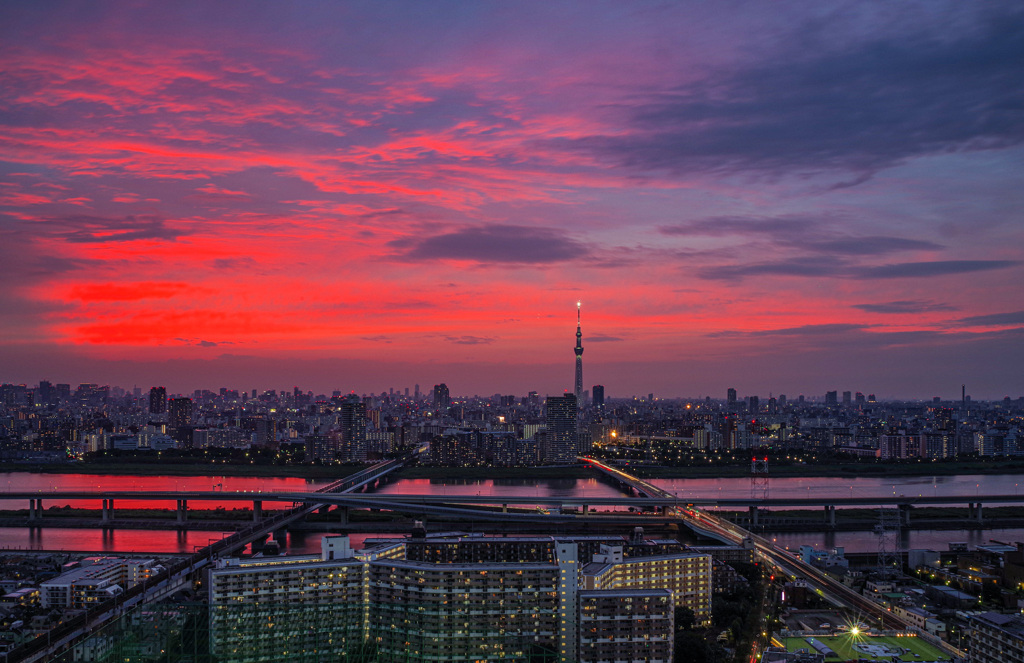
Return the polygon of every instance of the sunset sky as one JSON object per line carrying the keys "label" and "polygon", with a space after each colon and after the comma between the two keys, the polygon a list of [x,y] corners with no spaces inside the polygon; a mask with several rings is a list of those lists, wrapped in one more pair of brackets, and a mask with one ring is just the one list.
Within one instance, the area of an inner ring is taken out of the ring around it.
{"label": "sunset sky", "polygon": [[583,300],[584,385],[605,384],[608,395],[724,396],[727,386],[746,394],[820,395],[833,388],[901,398],[959,397],[961,382],[975,398],[1024,397],[1024,7],[1018,2],[393,2],[5,2],[0,13],[0,381],[164,385],[172,392],[217,387],[376,391],[446,382],[454,394],[559,393],[572,387],[576,300]]}

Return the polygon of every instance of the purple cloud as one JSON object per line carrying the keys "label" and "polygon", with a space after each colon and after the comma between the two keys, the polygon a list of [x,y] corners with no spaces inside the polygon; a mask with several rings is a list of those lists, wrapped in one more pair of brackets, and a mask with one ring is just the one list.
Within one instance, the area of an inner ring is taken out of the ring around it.
{"label": "purple cloud", "polygon": [[484,263],[507,264],[535,264],[564,262],[586,257],[590,251],[586,246],[568,237],[563,231],[551,228],[502,225],[471,227],[422,239],[393,240],[390,245],[405,251],[400,255],[405,259],[418,261],[441,259],[464,260]]}

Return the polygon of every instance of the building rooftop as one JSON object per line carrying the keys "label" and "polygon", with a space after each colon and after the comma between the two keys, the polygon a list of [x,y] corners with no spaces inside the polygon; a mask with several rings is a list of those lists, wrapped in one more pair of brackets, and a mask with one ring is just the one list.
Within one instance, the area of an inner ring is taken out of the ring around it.
{"label": "building rooftop", "polygon": [[981,622],[1009,633],[1018,638],[1024,638],[1024,617],[1018,614],[1006,614],[991,612],[981,614],[972,616],[973,621]]}
{"label": "building rooftop", "polygon": [[616,589],[614,590],[583,590],[579,592],[580,598],[591,597],[629,597],[644,596],[661,597],[666,596],[671,598],[673,594],[669,589]]}

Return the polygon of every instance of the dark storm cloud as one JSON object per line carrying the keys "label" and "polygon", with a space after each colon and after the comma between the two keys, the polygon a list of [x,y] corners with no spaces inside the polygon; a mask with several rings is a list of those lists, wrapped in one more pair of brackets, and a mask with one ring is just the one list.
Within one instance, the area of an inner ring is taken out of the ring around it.
{"label": "dark storm cloud", "polygon": [[600,335],[586,336],[586,342],[590,343],[613,342],[620,342],[625,339],[619,337],[599,334]]}
{"label": "dark storm cloud", "polygon": [[68,258],[45,255],[38,255],[31,261],[28,272],[30,275],[44,278],[98,266],[102,261],[77,258]]}
{"label": "dark storm cloud", "polygon": [[198,347],[209,348],[225,345],[234,345],[234,341],[223,341],[215,342],[207,340],[176,337],[173,339],[184,344]]}
{"label": "dark storm cloud", "polygon": [[949,311],[956,310],[956,307],[943,304],[919,300],[900,300],[887,302],[861,304],[853,305],[853,307],[869,313],[888,314],[906,314],[921,313],[937,311]]}
{"label": "dark storm cloud", "polygon": [[788,236],[794,234],[811,232],[822,223],[822,219],[798,216],[776,217],[754,217],[718,216],[670,226],[663,226],[658,229],[663,234],[681,236],[713,236],[717,237],[748,234]]}
{"label": "dark storm cloud", "polygon": [[1024,325],[1024,311],[1015,311],[1017,312],[972,316],[961,318],[955,322],[961,325],[972,326],[1003,325]]}
{"label": "dark storm cloud", "polygon": [[869,236],[865,237],[843,237],[802,243],[797,239],[792,240],[792,245],[822,254],[849,255],[878,255],[888,253],[913,250],[940,250],[943,246],[927,241],[896,237],[880,236]]}
{"label": "dark storm cloud", "polygon": [[785,216],[781,217],[714,217],[677,225],[660,227],[658,232],[671,236],[696,236],[729,237],[767,241],[781,248],[794,250],[807,254],[848,256],[875,255],[914,250],[941,250],[943,246],[930,241],[883,235],[859,236],[844,234],[835,228],[848,225],[847,220],[825,217]]}
{"label": "dark storm cloud", "polygon": [[229,271],[240,271],[253,269],[257,264],[253,258],[246,256],[241,257],[223,258],[217,258],[211,261],[211,265],[214,269]]}
{"label": "dark storm cloud", "polygon": [[751,264],[721,265],[707,267],[697,270],[696,275],[700,278],[707,280],[738,280],[751,276],[782,276],[805,277],[834,277],[841,276],[845,268],[842,264],[831,259],[813,259],[793,260],[767,263]]}
{"label": "dark storm cloud", "polygon": [[591,136],[572,142],[575,146],[602,154],[627,167],[645,171],[694,172],[845,170],[856,174],[859,182],[878,170],[913,157],[957,151],[1008,147],[1024,142],[1024,13],[1018,6],[1006,5],[993,9],[972,28],[942,39],[921,34],[879,38],[833,47],[814,22],[792,34],[787,49],[738,72],[708,76],[705,81],[641,98],[627,110],[634,133],[616,136]]}
{"label": "dark storm cloud", "polygon": [[72,215],[60,217],[52,217],[48,221],[66,229],[61,234],[70,243],[100,243],[130,241],[144,239],[158,239],[173,241],[187,232],[169,227],[164,218],[153,216],[142,216],[106,217],[83,215]]}
{"label": "dark storm cloud", "polygon": [[878,279],[916,277],[931,277],[1001,269],[1021,264],[1017,261],[1003,260],[948,260],[944,261],[934,261],[899,263],[872,267],[864,267],[854,270],[852,275],[856,278],[867,279]]}
{"label": "dark storm cloud", "polygon": [[496,339],[488,337],[483,337],[468,335],[464,335],[462,336],[446,336],[445,340],[456,344],[465,345],[484,345],[494,343]]}
{"label": "dark storm cloud", "polygon": [[586,256],[589,252],[585,246],[556,229],[503,225],[472,227],[419,240],[396,240],[389,245],[403,251],[401,257],[412,260],[426,260],[441,259],[468,260],[483,263],[532,264],[564,262]]}
{"label": "dark storm cloud", "polygon": [[814,337],[829,336],[865,330],[869,326],[860,324],[835,323],[833,324],[805,325],[797,327],[768,330],[744,331],[723,331],[708,333],[708,337],[718,338],[763,337],[772,336],[785,336]]}
{"label": "dark storm cloud", "polygon": [[838,324],[809,325],[792,328],[750,331],[726,330],[706,334],[711,338],[742,341],[746,340],[771,339],[771,345],[774,350],[783,354],[821,351],[834,354],[837,346],[841,345],[844,353],[854,353],[863,351],[876,352],[904,348],[919,352],[926,348],[956,348],[964,349],[973,344],[984,344],[994,342],[1006,343],[1004,349],[1012,349],[1006,356],[1019,355],[1019,349],[1014,346],[1024,335],[1024,326],[992,332],[946,331],[933,330],[877,331],[871,326],[865,325],[836,323]]}
{"label": "dark storm cloud", "polygon": [[835,258],[824,258],[800,259],[763,263],[710,266],[696,271],[698,277],[707,280],[738,280],[752,276],[832,277],[864,280],[906,278],[923,278],[1001,269],[1021,264],[1017,261],[999,260],[962,260],[928,261],[898,263],[876,266],[861,266],[847,263]]}

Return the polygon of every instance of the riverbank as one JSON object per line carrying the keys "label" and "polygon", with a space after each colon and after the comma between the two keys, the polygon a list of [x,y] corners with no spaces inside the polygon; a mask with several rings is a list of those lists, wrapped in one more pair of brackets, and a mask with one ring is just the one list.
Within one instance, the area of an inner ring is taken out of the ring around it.
{"label": "riverbank", "polygon": [[[1018,461],[988,462],[984,461],[897,463],[856,462],[850,461],[800,465],[778,465],[769,463],[769,477],[818,478],[841,477],[889,477],[950,476],[968,474],[991,475],[1024,474],[1024,462]],[[679,467],[628,465],[623,470],[643,478],[683,479],[688,478],[733,478],[750,476],[750,465]]]}
{"label": "riverbank", "polygon": [[255,465],[212,463],[171,463],[166,461],[158,463],[93,463],[79,462],[46,464],[0,463],[0,473],[13,472],[27,472],[47,474],[78,474],[116,476],[123,475],[146,476],[200,476],[265,477],[269,478],[286,477],[317,479],[336,479],[351,475],[363,469],[369,465],[338,465],[328,466],[306,465]]}
{"label": "riverbank", "polygon": [[[337,479],[357,472],[368,465],[268,465],[217,463],[174,463],[165,461],[157,463],[121,462],[79,462],[46,464],[0,463],[0,472],[28,472],[50,474],[126,475],[147,476],[187,476],[290,477],[312,479]],[[869,461],[831,462],[816,464],[769,464],[769,476],[774,477],[846,477],[885,477],[950,476],[964,474],[1024,474],[1024,461],[932,461],[888,463]],[[502,467],[434,467],[418,465],[396,470],[391,479],[422,479],[468,481],[476,479],[521,480],[586,479],[595,476],[595,470],[579,466]],[[686,467],[669,467],[632,464],[622,468],[640,477],[656,479],[727,478],[746,477],[750,475],[750,464],[714,464]]]}

